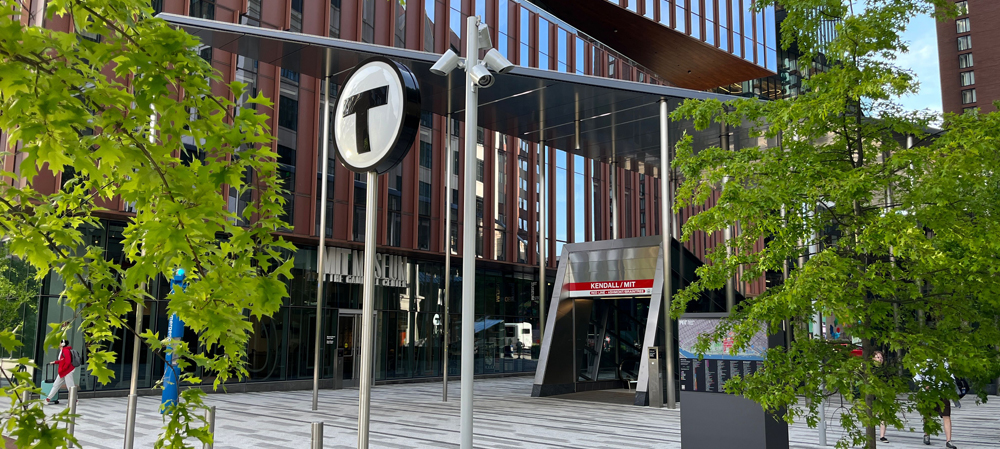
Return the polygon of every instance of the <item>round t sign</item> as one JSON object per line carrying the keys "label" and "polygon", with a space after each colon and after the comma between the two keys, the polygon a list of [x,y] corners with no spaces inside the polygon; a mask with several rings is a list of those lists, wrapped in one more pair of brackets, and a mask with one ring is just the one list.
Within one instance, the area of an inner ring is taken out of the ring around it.
{"label": "round t sign", "polygon": [[355,172],[375,171],[380,174],[388,171],[401,161],[412,145],[419,128],[420,110],[420,93],[416,78],[407,67],[387,58],[376,56],[366,60],[354,68],[343,87],[336,109],[334,123],[335,143],[340,160],[346,167]]}

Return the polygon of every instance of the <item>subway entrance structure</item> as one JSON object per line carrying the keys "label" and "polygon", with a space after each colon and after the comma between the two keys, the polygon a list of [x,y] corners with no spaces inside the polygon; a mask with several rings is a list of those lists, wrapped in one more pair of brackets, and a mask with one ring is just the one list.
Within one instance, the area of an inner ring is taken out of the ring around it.
{"label": "subway entrance structure", "polygon": [[[519,66],[498,77],[494,86],[478,91],[478,123],[480,127],[539,144],[539,148],[552,147],[595,160],[606,162],[659,179],[659,191],[663,193],[658,212],[669,250],[665,250],[660,237],[646,237],[642,244],[652,254],[647,261],[665,274],[678,270],[672,260],[680,246],[673,237],[677,235],[671,211],[671,186],[669,182],[671,148],[684,134],[693,135],[695,150],[720,145],[720,130],[695,131],[691,122],[669,120],[668,113],[686,99],[715,99],[726,101],[736,97],[672,87],[550,71]],[[171,14],[159,14],[162,19],[200,38],[204,45],[310,76],[340,84],[358,64],[372,57],[383,57],[405,66],[413,73],[420,87],[421,111],[459,119],[466,113],[466,78],[457,72],[449,76],[437,76],[429,70],[440,58],[437,54],[284,31],[280,31]],[[670,276],[661,276],[661,282],[655,282],[655,272],[653,284],[642,288],[649,305],[646,333],[660,332],[665,351],[664,385],[657,385],[667,407],[675,407],[677,373],[673,323],[666,315],[674,286]],[[541,385],[549,385],[545,374],[556,368],[550,365],[561,349],[554,342],[564,337],[559,309],[563,292],[557,276],[558,297],[551,304],[546,301],[544,289],[539,289],[539,311],[542,327],[544,357],[535,375],[542,375]],[[733,129],[736,139],[735,146],[767,144],[748,136],[745,130]],[[546,207],[539,207],[540,248],[546,248]],[[540,279],[545,279],[545,250],[539,256]],[[650,380],[638,379],[637,391],[647,391]],[[329,126],[321,126],[321,142],[328,142]],[[544,180],[546,170],[542,156],[539,171]],[[596,289],[613,290],[617,287],[609,284]],[[622,244],[612,239],[607,245]],[[467,183],[475,177],[464,176]]]}
{"label": "subway entrance structure", "polygon": [[[648,347],[662,348],[677,340],[677,332],[670,325],[674,320],[666,319],[665,295],[694,280],[694,269],[702,263],[675,239],[671,239],[670,252],[666,253],[660,236],[643,237],[568,244],[564,246],[559,261],[552,296],[546,316],[545,331],[531,396],[540,397],[596,390],[629,388],[635,391],[634,404],[639,406],[669,404],[671,397],[667,379],[679,380],[676,368],[680,362],[676,348],[652,360]],[[701,302],[700,311],[724,311],[724,292],[709,292]],[[679,396],[681,388],[676,382],[671,387],[674,400]],[[665,339],[667,329],[671,329],[671,337]],[[665,262],[668,253],[671,260],[669,267]],[[651,371],[651,361],[659,368]]]}

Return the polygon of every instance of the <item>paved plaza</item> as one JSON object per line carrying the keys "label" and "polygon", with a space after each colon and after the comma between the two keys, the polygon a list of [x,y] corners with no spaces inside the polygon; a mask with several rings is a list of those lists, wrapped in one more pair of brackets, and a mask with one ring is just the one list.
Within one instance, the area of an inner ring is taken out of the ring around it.
{"label": "paved plaza", "polygon": [[[679,411],[627,405],[631,395],[614,392],[583,393],[555,398],[530,398],[531,376],[497,379],[477,380],[475,386],[475,447],[480,448],[513,449],[518,448],[680,448]],[[310,412],[311,391],[276,392],[208,395],[207,403],[217,407],[215,449],[278,448],[309,448],[310,424],[315,421],[325,422],[324,448],[355,448],[356,440],[358,389],[320,391],[320,411]],[[459,436],[459,381],[450,384],[450,402],[441,402],[441,383],[426,383],[376,386],[372,392],[370,445],[379,448],[458,448]],[[126,398],[81,399],[76,434],[84,448],[122,448],[126,406]],[[963,408],[954,410],[955,444],[962,449],[1000,448],[1000,403],[999,399],[988,404],[976,405],[969,399]],[[152,448],[162,422],[157,410],[159,397],[148,396],[139,398],[136,448]],[[790,428],[791,448],[818,448],[818,431],[797,423]],[[925,448],[918,433],[889,429],[887,448]],[[832,418],[827,440],[831,446],[843,433]],[[828,417],[836,417],[837,403],[827,406]],[[944,447],[943,437],[934,437],[932,447]],[[61,410],[67,404],[64,399],[61,405],[48,406],[51,411]],[[909,418],[909,425],[919,427],[919,419]]]}

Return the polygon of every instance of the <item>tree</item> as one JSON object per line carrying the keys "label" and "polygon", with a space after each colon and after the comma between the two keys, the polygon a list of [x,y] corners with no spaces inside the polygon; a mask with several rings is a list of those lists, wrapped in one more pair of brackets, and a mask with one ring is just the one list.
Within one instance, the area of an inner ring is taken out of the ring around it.
{"label": "tree", "polygon": [[[750,99],[729,102],[687,101],[672,114],[674,119],[691,120],[699,130],[718,122],[748,128],[754,143],[734,150],[713,148],[695,153],[688,135],[677,146],[676,165],[683,178],[676,207],[703,203],[714,189],[723,190],[717,205],[694,217],[684,226],[684,239],[696,230],[715,231],[738,225],[741,233],[729,243],[731,256],[720,246],[699,271],[700,279],[678,294],[671,310],[677,317],[699,292],[723,287],[738,271],[745,280],[790,268],[787,281],[743,302],[702,346],[733,331],[738,348],[764,323],[775,332],[787,321],[796,336],[787,348],[770,349],[762,372],[726,383],[727,392],[741,394],[771,410],[787,409],[786,420],[804,419],[815,427],[821,399],[841,394],[849,405],[840,417],[847,434],[836,445],[875,447],[875,428],[881,421],[902,429],[901,410],[932,416],[938,402],[957,397],[949,376],[967,377],[980,387],[1000,371],[998,316],[1000,312],[1000,281],[996,264],[1000,248],[1000,115],[976,113],[938,115],[904,110],[896,101],[920,87],[912,73],[894,60],[908,45],[899,37],[916,13],[955,17],[955,3],[941,0],[780,0],[757,0],[756,9],[780,3],[787,14],[781,28],[783,48],[795,46],[803,53],[800,68],[823,60],[830,68],[805,79],[805,94],[768,103]],[[804,326],[819,315],[836,317],[852,338],[839,340],[808,338]],[[911,392],[909,382],[917,372],[928,372],[942,383],[930,382]],[[832,22],[838,31],[828,42],[820,40],[817,29]],[[889,367],[874,363],[873,354],[881,349],[889,357]],[[937,432],[941,426],[932,420],[924,424],[926,431]],[[944,120],[940,132],[928,126],[937,120]],[[794,262],[802,256],[809,259],[799,267]],[[799,407],[798,397],[805,397],[807,406]],[[766,138],[772,145],[756,145]]]}
{"label": "tree", "polygon": [[0,329],[17,329],[23,326],[25,314],[37,313],[37,296],[40,292],[41,284],[36,278],[34,269],[23,261],[9,255],[6,245],[0,242]]}
{"label": "tree", "polygon": [[[69,20],[77,33],[59,32],[25,24],[37,21],[26,5],[11,0],[0,3],[0,125],[22,160],[14,172],[0,172],[0,231],[12,252],[37,270],[37,277],[58,276],[66,283],[60,300],[75,312],[74,320],[52,324],[44,345],[53,348],[75,322],[87,344],[87,370],[101,382],[108,382],[114,373],[106,365],[117,357],[110,349],[115,329],[137,333],[124,318],[138,302],[150,299],[145,286],[181,267],[187,271],[187,289],[169,294],[169,312],[177,314],[197,335],[203,352],[195,352],[146,331],[141,338],[161,356],[169,350],[180,360],[181,382],[200,383],[187,368],[197,365],[216,375],[214,387],[230,379],[245,377],[244,354],[253,318],[276,312],[287,292],[284,280],[290,277],[288,253],[293,247],[271,235],[282,226],[282,197],[266,117],[251,106],[270,107],[271,103],[260,95],[237,104],[246,86],[238,81],[222,87],[226,95],[213,95],[212,86],[221,78],[197,52],[198,40],[154,17],[147,0],[48,0],[44,15]],[[38,401],[26,401],[22,392],[39,392],[26,373],[16,373],[12,386],[3,390],[12,407],[0,416],[4,430],[17,439],[18,447],[65,447],[71,439],[57,424],[68,419],[66,411],[47,421]],[[83,237],[83,228],[98,226],[103,206],[115,198],[134,205],[135,215],[124,229],[125,260],[111,260]],[[196,409],[203,406],[200,389],[186,389],[177,405],[166,410],[168,418],[156,447],[184,447],[186,435],[209,442],[207,427]],[[222,193],[224,186],[252,194],[253,203],[240,213],[229,211]],[[45,172],[62,173],[63,186],[54,192],[35,187],[36,176]],[[9,330],[1,332],[0,342],[8,351],[19,345]]]}

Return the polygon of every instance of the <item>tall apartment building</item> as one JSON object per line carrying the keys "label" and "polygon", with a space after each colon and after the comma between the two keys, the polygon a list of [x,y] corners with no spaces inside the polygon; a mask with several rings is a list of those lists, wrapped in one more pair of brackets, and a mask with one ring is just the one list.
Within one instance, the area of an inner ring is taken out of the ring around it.
{"label": "tall apartment building", "polygon": [[937,22],[937,34],[943,110],[947,112],[961,113],[978,109],[983,113],[996,111],[993,101],[1000,100],[1000,48],[996,44],[1000,39],[1000,26],[996,26],[1000,18],[1000,2],[993,0],[963,0],[955,1],[961,13],[956,19]]}
{"label": "tall apartment building", "polygon": [[[659,235],[659,182],[650,176],[485,129],[479,129],[476,149],[462,150],[461,125],[438,115],[424,114],[417,142],[402,163],[379,178],[377,211],[365,208],[366,181],[333,159],[319,160],[320,99],[328,88],[335,97],[339,87],[290,70],[206,47],[201,53],[221,72],[224,82],[240,79],[275,102],[268,123],[275,133],[281,173],[288,187],[285,217],[294,228],[281,234],[298,246],[288,299],[276,315],[255,321],[249,352],[249,383],[290,382],[288,388],[310,388],[313,370],[317,244],[319,236],[319,186],[327,182],[326,247],[349,253],[362,248],[365,213],[378,213],[378,253],[403,262],[391,286],[378,286],[375,375],[378,382],[441,376],[444,301],[449,300],[453,340],[461,335],[459,253],[463,226],[476,226],[477,283],[477,375],[534,371],[539,335],[539,282],[548,290],[552,285],[538,275],[539,196],[546,195],[548,278],[553,276],[563,244],[608,239],[614,222],[620,238]],[[705,90],[719,88],[730,93],[772,98],[787,95],[776,73],[796,77],[799,69],[778,58],[774,9],[753,13],[750,0],[545,0],[541,5],[509,0],[153,0],[155,10],[241,24],[438,53],[451,49],[463,54],[463,25],[468,15],[480,15],[492,31],[495,47],[513,63],[542,69]],[[326,283],[323,334],[340,343],[324,347],[322,377],[330,380],[335,374],[329,361],[342,349],[345,386],[356,381],[362,285],[348,279]],[[461,185],[463,157],[477,157],[475,223],[460,223],[463,202],[460,189],[453,188],[451,202],[445,202],[445,164],[453,164],[453,186]],[[128,204],[109,204],[113,217],[87,239],[104,247],[107,257],[122,258],[121,231],[131,213]],[[52,277],[45,281],[39,302],[38,339],[48,323],[62,320],[71,313],[57,303],[62,283]],[[147,327],[162,333],[166,327],[166,280],[151,288],[156,300],[145,310]],[[721,233],[699,233],[684,245],[695,262],[723,241]],[[140,380],[146,387],[162,375],[163,366],[144,351]],[[53,191],[62,187],[62,173],[34,180],[36,189]],[[765,289],[763,278],[739,283],[741,293],[750,296]],[[87,390],[126,388],[128,381],[103,386],[85,377],[80,384]],[[228,194],[230,210],[241,211],[249,201],[234,191]],[[122,332],[114,350],[130,355],[134,340]],[[121,360],[111,366],[118,381],[129,378],[130,366]],[[40,25],[71,32],[71,22],[57,18]],[[458,374],[458,344],[451,344],[451,374]],[[621,335],[642,336],[635,323],[623,323]],[[699,212],[695,206],[679,212],[676,224]],[[452,278],[451,299],[443,296],[443,279]],[[545,158],[546,185],[540,185],[539,159]],[[617,208],[611,209],[612,179],[617,180]],[[445,236],[445,210],[451,210],[451,236]],[[447,253],[454,257],[452,274],[443,272]],[[55,357],[36,348],[40,364]],[[0,146],[14,148],[0,133]],[[328,164],[329,174],[322,179],[321,164]],[[636,299],[629,307],[645,307]],[[29,0],[36,7],[47,0]]]}

